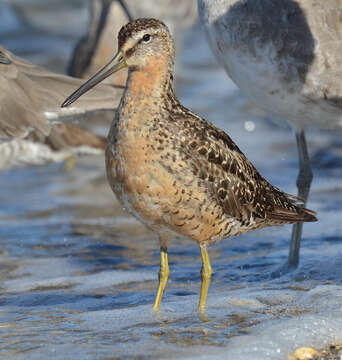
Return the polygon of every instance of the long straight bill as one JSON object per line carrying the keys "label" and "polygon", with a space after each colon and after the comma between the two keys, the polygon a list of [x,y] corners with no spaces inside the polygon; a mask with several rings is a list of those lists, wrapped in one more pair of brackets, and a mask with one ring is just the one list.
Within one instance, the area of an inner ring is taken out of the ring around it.
{"label": "long straight bill", "polygon": [[112,74],[127,66],[125,59],[121,51],[119,51],[110,62],[106,65],[100,70],[92,77],[73,93],[64,101],[61,107],[66,107],[74,102],[81,96],[99,83]]}

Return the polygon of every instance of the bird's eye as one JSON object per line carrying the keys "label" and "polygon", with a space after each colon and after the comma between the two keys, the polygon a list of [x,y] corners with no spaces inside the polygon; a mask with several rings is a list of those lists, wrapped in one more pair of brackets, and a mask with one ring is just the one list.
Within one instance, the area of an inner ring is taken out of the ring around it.
{"label": "bird's eye", "polygon": [[151,35],[149,34],[145,34],[143,37],[143,41],[145,42],[149,42],[151,38]]}

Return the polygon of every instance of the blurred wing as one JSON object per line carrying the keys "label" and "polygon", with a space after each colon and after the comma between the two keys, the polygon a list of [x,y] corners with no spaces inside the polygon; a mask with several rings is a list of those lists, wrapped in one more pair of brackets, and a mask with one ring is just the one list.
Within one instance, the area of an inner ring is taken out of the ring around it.
{"label": "blurred wing", "polygon": [[115,109],[117,106],[121,97],[123,89],[101,84],[95,88],[91,90],[71,106],[65,110],[60,108],[63,101],[85,81],[53,73],[39,67],[33,65],[13,55],[1,46],[0,51],[12,62],[9,64],[0,63],[0,139],[5,140],[15,136],[24,137],[33,129],[41,131],[44,135],[48,135],[50,130],[49,122],[69,121],[74,117],[92,111],[111,109]]}
{"label": "blurred wing", "polygon": [[92,132],[77,125],[69,123],[62,123],[60,124],[55,124],[51,126],[51,131],[48,137],[44,137],[42,134],[35,132],[31,133],[28,138],[34,142],[39,142],[47,144],[51,149],[56,151],[71,148],[87,147],[92,148],[104,150],[107,142],[105,137],[96,134]]}
{"label": "blurred wing", "polygon": [[[14,74],[10,80],[1,70],[0,77],[0,141],[5,141],[15,137],[25,137],[34,129],[39,129],[43,134],[48,135],[50,131],[50,125],[47,123],[43,112],[37,110],[35,104],[33,104],[29,95],[18,83],[17,78],[18,73]],[[2,67],[8,65],[0,65],[0,69]]]}

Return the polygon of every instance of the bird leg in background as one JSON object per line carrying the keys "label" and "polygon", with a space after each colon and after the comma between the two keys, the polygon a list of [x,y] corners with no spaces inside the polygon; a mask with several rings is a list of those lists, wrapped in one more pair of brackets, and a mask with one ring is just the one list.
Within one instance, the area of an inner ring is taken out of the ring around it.
{"label": "bird leg in background", "polygon": [[126,14],[129,21],[135,20],[134,19],[129,9],[124,0],[118,0],[119,3]]}
{"label": "bird leg in background", "polygon": [[164,290],[165,289],[169,274],[168,256],[167,251],[167,247],[163,246],[161,246],[160,251],[160,264],[159,279],[159,283],[157,293],[153,307],[154,310],[159,310],[160,306],[160,304]]}
{"label": "bird leg in background", "polygon": [[206,306],[207,295],[211,277],[213,272],[212,269],[207,249],[201,247],[201,254],[202,262],[201,277],[202,281],[201,282],[201,287],[200,298],[198,308],[199,311],[204,311]]}
{"label": "bird leg in background", "polygon": [[[303,206],[305,206],[307,201],[310,189],[311,182],[313,177],[308,153],[304,130],[296,131],[296,136],[298,152],[300,170],[297,179],[298,196],[304,200]],[[303,223],[294,224],[292,234],[288,260],[288,266],[291,268],[296,268],[299,262],[299,258],[300,242],[302,233]]]}

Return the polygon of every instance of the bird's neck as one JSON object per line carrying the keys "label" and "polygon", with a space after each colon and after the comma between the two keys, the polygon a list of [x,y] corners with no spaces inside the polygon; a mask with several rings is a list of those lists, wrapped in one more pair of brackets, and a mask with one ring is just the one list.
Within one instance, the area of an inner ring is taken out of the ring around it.
{"label": "bird's neck", "polygon": [[173,64],[170,64],[165,57],[160,56],[159,58],[154,59],[143,67],[130,70],[129,71],[124,99],[124,104],[126,107],[129,103],[137,109],[147,107],[159,107],[164,101],[164,99],[167,94],[173,87]]}
{"label": "bird's neck", "polygon": [[129,71],[126,88],[118,110],[118,113],[113,122],[110,130],[109,137],[114,143],[116,138],[121,137],[127,137],[130,133],[134,137],[139,137],[141,133],[148,133],[156,129],[156,124],[164,121],[168,121],[168,111],[179,101],[174,97],[173,86],[173,63],[169,66],[161,61],[163,59],[158,59],[153,63],[142,69],[135,69]]}

